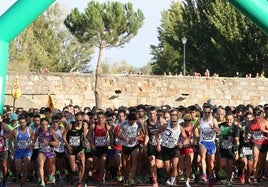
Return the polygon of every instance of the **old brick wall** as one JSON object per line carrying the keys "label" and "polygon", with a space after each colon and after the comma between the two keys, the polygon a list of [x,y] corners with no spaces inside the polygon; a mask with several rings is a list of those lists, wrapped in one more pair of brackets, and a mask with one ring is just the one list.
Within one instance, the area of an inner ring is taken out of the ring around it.
{"label": "old brick wall", "polygon": [[[217,77],[219,78],[168,76],[126,75],[105,75],[101,77],[101,86],[99,90],[102,95],[101,100],[102,108],[112,107],[116,108],[120,106],[131,106],[143,103],[144,104],[161,105],[168,104],[172,106],[177,106],[182,105],[187,106],[193,104],[202,104],[209,101],[214,105],[230,105],[234,106],[240,104],[251,104],[255,105],[268,103],[268,96],[266,93],[268,86],[268,79],[246,78],[235,78]],[[94,74],[60,73],[38,74],[24,73],[19,74],[20,85],[23,95],[16,100],[16,106],[21,106],[27,109],[31,107],[35,107],[39,108],[47,105],[47,93],[51,93],[56,103],[57,108],[61,108],[71,103],[76,104],[83,107],[87,106],[91,107],[95,105],[94,89]],[[13,105],[13,99],[10,94],[13,81],[16,74],[9,71],[7,76],[7,80],[5,100],[5,104]],[[115,90],[121,90],[122,94],[115,94]]]}

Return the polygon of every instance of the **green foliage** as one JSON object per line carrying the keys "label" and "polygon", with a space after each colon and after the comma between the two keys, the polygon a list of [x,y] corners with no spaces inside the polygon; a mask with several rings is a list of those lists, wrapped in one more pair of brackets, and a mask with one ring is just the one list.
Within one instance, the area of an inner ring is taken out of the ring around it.
{"label": "green foliage", "polygon": [[56,3],[48,9],[44,14],[40,15],[38,19],[33,22],[30,26],[11,42],[10,47],[10,52],[9,54],[10,58],[8,70],[13,71],[33,71],[38,72],[45,68],[48,68],[50,72],[56,71],[59,72],[68,72],[73,69],[80,72],[89,61],[92,50],[88,46],[80,44],[75,37],[74,38],[64,26],[63,28],[63,16],[62,11],[59,4]]}
{"label": "green foliage", "polygon": [[181,11],[182,8],[181,3],[177,2],[175,3],[173,2],[170,9],[165,11],[163,11],[162,16],[161,25],[158,29],[159,34],[158,38],[160,42],[158,46],[151,45],[151,53],[153,56],[152,68],[152,72],[155,74],[162,74],[170,72],[177,73],[181,72],[181,67],[182,63],[178,61],[179,56],[178,51],[177,52],[179,46],[177,45],[180,43],[180,39],[177,33],[176,34],[176,29],[178,29],[178,24],[179,26],[182,22]]}
{"label": "green foliage", "polygon": [[184,0],[182,5],[178,2],[173,2],[170,9],[163,11],[162,16],[162,23],[158,30],[159,45],[155,46],[151,46],[151,52],[153,56],[153,74],[162,74],[165,72],[177,73],[182,70],[183,54],[183,47],[181,39],[184,35],[187,39],[186,50],[186,72],[191,75],[194,71],[202,73],[205,69],[209,69],[211,74],[216,73],[222,76],[234,76],[238,72],[243,75],[250,73],[254,75],[259,72],[263,72],[268,73],[266,62],[267,62],[268,50],[267,36],[262,32],[252,23],[226,1],[222,0]]}
{"label": "green foliage", "polygon": [[131,3],[123,4],[119,2],[109,2],[101,4],[95,1],[90,1],[84,12],[80,13],[76,7],[67,17],[64,22],[66,26],[72,33],[72,34],[78,38],[80,42],[85,43],[92,43],[95,47],[100,48],[122,47],[126,43],[130,41],[137,33],[139,28],[142,26],[144,18],[142,11],[138,9],[137,12],[134,11]]}
{"label": "green foliage", "polygon": [[90,44],[94,46],[99,49],[96,71],[95,76],[95,96],[96,106],[101,107],[101,103],[98,81],[101,68],[101,63],[102,53],[104,48],[122,47],[132,39],[136,35],[143,24],[144,16],[141,10],[139,9],[135,12],[133,8],[132,3],[123,4],[119,2],[105,2],[102,4],[96,1],[90,1],[84,11],[85,12],[81,12],[76,8],[67,16],[64,22],[66,26],[69,30],[81,43]]}
{"label": "green foliage", "polygon": [[142,74],[147,75],[151,75],[152,73],[152,67],[151,63],[147,63],[145,66],[141,67],[141,70],[140,70]]}
{"label": "green foliage", "polygon": [[212,4],[212,8],[213,14],[206,14],[211,23],[216,27],[220,37],[214,38],[215,43],[220,49],[219,53],[224,59],[220,61],[223,63],[224,71],[222,71],[222,75],[230,76],[234,75],[236,72],[240,72],[243,76],[246,74],[251,73],[255,76],[258,72],[259,73],[263,72],[268,73],[267,66],[265,66],[268,56],[267,39],[267,35],[254,25],[249,19],[244,16],[229,3],[221,0],[216,0]]}
{"label": "green foliage", "polygon": [[134,66],[130,65],[125,61],[121,61],[123,62],[115,62],[111,63],[107,62],[103,62],[101,66],[102,70],[103,73],[106,74],[123,74],[121,73],[126,72],[139,73],[136,71],[138,71]]}

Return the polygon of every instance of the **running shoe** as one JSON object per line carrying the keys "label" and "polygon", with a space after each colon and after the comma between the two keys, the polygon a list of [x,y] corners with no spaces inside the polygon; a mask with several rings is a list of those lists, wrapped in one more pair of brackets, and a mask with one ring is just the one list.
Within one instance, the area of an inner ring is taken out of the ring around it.
{"label": "running shoe", "polygon": [[128,180],[124,180],[124,186],[128,186]]}
{"label": "running shoe", "polygon": [[232,187],[232,185],[231,181],[227,181],[226,183],[226,187]]}
{"label": "running shoe", "polygon": [[198,171],[195,172],[195,177],[194,181],[195,183],[199,183],[200,179],[200,172]]}
{"label": "running shoe", "polygon": [[169,178],[166,182],[167,185],[172,185],[170,180]]}
{"label": "running shoe", "polygon": [[118,182],[122,182],[123,181],[123,177],[121,176],[117,176],[117,180]]}
{"label": "running shoe", "polygon": [[157,177],[153,177],[152,181],[153,183],[152,187],[153,186],[154,187],[158,187],[158,184]]}
{"label": "running shoe", "polygon": [[250,178],[247,178],[246,176],[245,183],[245,184],[250,185],[251,183],[251,182]]}
{"label": "running shoe", "polygon": [[43,181],[41,181],[39,185],[39,187],[45,187],[45,182]]}
{"label": "running shoe", "polygon": [[154,182],[152,186],[153,187],[158,187],[158,183],[156,182]]}
{"label": "running shoe", "polygon": [[213,187],[214,183],[214,179],[213,176],[210,176],[208,180],[208,187]]}
{"label": "running shoe", "polygon": [[255,179],[254,177],[253,182],[254,184],[258,184],[259,183],[256,177]]}
{"label": "running shoe", "polygon": [[201,178],[203,181],[207,181],[207,175],[206,174],[202,174]]}
{"label": "running shoe", "polygon": [[130,178],[128,180],[128,185],[131,186],[135,186],[135,182],[134,179]]}
{"label": "running shoe", "polygon": [[141,176],[135,176],[136,183],[139,184],[143,184],[143,182]]}
{"label": "running shoe", "polygon": [[191,184],[190,186],[189,181],[186,181],[185,186],[187,187],[191,187]]}
{"label": "running shoe", "polygon": [[50,184],[55,184],[55,176],[51,174],[50,176],[49,174],[48,181]]}
{"label": "running shoe", "polygon": [[241,174],[239,181],[242,185],[243,184],[245,183],[245,174],[243,174],[245,173]]}

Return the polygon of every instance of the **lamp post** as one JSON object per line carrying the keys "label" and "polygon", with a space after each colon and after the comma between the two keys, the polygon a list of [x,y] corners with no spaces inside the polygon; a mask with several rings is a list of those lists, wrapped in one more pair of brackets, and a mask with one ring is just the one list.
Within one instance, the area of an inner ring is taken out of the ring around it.
{"label": "lamp post", "polygon": [[186,67],[185,60],[185,47],[187,42],[187,38],[185,37],[183,37],[182,40],[183,45],[184,49],[183,47],[184,51],[184,54],[183,59],[184,57],[183,64],[183,74],[185,77],[186,73],[186,69],[185,65]]}

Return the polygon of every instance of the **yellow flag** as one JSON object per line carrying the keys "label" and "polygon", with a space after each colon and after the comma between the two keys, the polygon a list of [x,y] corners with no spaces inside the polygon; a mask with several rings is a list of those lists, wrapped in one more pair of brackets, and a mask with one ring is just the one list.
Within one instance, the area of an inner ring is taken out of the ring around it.
{"label": "yellow flag", "polygon": [[12,97],[15,99],[19,98],[22,94],[21,89],[19,86],[19,78],[17,74],[14,80],[11,92]]}
{"label": "yellow flag", "polygon": [[52,96],[50,95],[52,94],[48,94],[48,107],[52,109],[51,110],[55,108],[55,102]]}

